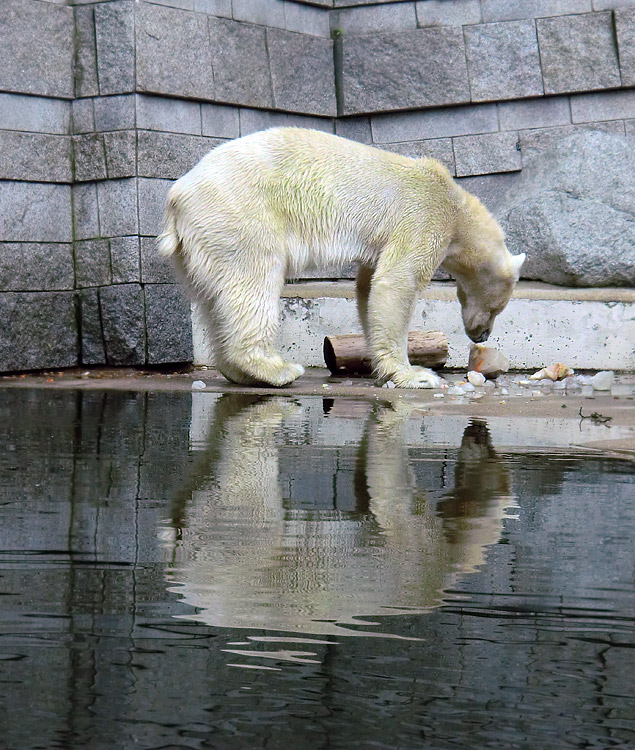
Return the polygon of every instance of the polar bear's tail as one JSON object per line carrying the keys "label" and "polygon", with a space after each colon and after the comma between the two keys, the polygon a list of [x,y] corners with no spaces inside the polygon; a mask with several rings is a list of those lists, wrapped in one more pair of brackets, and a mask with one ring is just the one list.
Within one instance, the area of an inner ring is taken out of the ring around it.
{"label": "polar bear's tail", "polygon": [[157,239],[157,246],[160,254],[166,257],[175,255],[179,250],[181,246],[181,241],[178,235],[176,225],[176,201],[174,196],[169,196],[164,217],[163,231]]}

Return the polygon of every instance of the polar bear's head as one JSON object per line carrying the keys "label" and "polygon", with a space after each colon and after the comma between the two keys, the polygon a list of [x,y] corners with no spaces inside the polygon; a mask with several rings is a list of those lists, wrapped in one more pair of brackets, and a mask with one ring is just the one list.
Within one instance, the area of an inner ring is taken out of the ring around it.
{"label": "polar bear's head", "polygon": [[509,301],[519,277],[520,269],[525,259],[525,253],[512,257],[503,244],[501,248],[478,266],[475,273],[456,273],[458,298],[461,304],[464,328],[469,338],[476,343],[482,343],[489,338],[496,316],[501,313]]}

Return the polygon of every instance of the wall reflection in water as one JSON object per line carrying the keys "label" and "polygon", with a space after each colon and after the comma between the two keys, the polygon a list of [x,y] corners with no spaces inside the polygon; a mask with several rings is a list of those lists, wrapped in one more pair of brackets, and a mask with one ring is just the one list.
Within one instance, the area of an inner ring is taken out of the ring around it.
{"label": "wall reflection in water", "polygon": [[[170,589],[198,611],[185,617],[216,626],[258,628],[321,634],[381,633],[372,618],[379,615],[424,612],[442,602],[443,591],[484,563],[486,549],[499,540],[506,511],[514,504],[508,472],[495,453],[485,422],[471,421],[465,429],[453,468],[437,452],[407,447],[405,431],[413,409],[401,402],[377,406],[364,416],[363,436],[356,446],[329,445],[329,435],[322,435],[321,445],[310,444],[297,425],[306,418],[300,405],[282,398],[250,398],[237,394],[225,394],[219,399],[209,420],[206,448],[174,500],[171,523],[158,532],[173,560],[166,573]],[[337,408],[346,413],[346,402],[340,401]]]}

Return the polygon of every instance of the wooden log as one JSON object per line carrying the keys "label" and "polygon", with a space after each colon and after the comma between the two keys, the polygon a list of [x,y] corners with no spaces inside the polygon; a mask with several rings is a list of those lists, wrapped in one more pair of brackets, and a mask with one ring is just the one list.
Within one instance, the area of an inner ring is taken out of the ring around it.
{"label": "wooden log", "polygon": [[[367,352],[364,335],[352,334],[325,336],[323,348],[326,365],[332,374],[369,374],[371,370],[371,362]],[[408,356],[411,364],[431,368],[439,368],[445,364],[448,354],[448,341],[444,333],[437,331],[408,332]]]}

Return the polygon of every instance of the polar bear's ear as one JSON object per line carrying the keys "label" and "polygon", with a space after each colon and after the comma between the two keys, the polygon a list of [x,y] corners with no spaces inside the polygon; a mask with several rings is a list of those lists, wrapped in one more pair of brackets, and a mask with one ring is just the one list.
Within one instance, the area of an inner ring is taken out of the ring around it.
{"label": "polar bear's ear", "polygon": [[520,274],[520,270],[526,258],[526,253],[522,253],[516,256],[512,256],[511,261],[511,265],[518,279]]}

